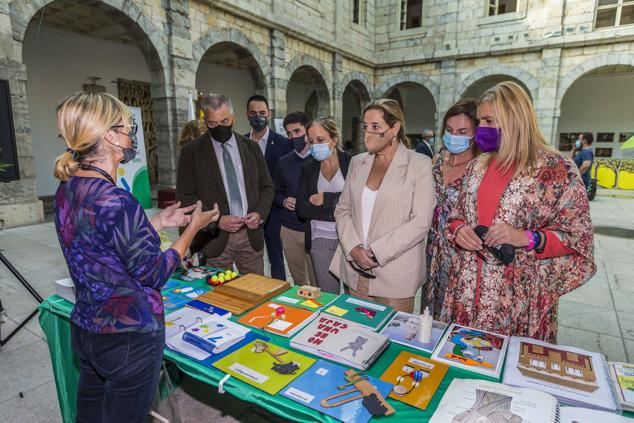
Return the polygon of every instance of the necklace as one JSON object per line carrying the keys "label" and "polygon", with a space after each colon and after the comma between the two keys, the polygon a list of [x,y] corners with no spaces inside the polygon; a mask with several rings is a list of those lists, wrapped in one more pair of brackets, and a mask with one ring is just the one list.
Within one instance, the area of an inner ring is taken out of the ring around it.
{"label": "necklace", "polygon": [[457,164],[453,163],[452,162],[453,157],[456,157],[452,155],[451,154],[448,161],[448,165],[451,167],[457,167],[463,165],[467,163],[473,159],[473,156],[469,157],[468,159],[458,163]]}
{"label": "necklace", "polygon": [[113,179],[107,172],[100,168],[91,164],[82,163],[80,166],[81,170],[93,171],[100,174],[105,177],[108,181],[114,185],[116,185],[115,181]]}

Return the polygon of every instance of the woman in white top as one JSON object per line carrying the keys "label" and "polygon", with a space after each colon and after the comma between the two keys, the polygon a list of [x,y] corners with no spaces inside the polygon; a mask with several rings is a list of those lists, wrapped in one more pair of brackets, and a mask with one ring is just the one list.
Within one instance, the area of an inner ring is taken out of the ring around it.
{"label": "woman in white top", "polygon": [[335,208],[344,185],[345,178],[347,174],[350,156],[337,148],[339,140],[339,131],[333,118],[318,118],[307,127],[307,138],[310,148],[312,158],[303,164],[301,172],[296,203],[296,212],[299,218],[305,221],[305,248],[310,254],[318,286],[325,292],[340,293],[340,282],[328,270],[332,259],[338,245],[338,240],[334,214]]}
{"label": "woman in white top", "polygon": [[351,295],[378,302],[392,307],[400,311],[412,312],[415,294],[426,278],[425,245],[436,200],[430,159],[409,149],[409,141],[405,134],[404,115],[397,101],[382,98],[364,109],[364,140],[368,152],[354,157],[350,164],[350,170],[335,213],[340,245],[329,269],[348,286]]}

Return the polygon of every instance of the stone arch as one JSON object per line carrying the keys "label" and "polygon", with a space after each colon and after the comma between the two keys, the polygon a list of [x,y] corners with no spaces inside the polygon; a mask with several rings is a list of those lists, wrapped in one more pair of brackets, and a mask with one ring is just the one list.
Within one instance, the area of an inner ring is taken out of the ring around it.
{"label": "stone arch", "polygon": [[370,80],[366,74],[356,71],[351,71],[341,78],[339,82],[335,84],[335,93],[336,97],[340,97],[343,93],[347,86],[354,81],[356,81],[356,88],[363,88],[363,90],[356,90],[359,91],[366,91],[357,93],[362,95],[364,100],[370,101],[373,86]]}
{"label": "stone arch", "polygon": [[214,46],[221,43],[228,43],[245,50],[254,60],[258,69],[253,70],[252,76],[256,84],[256,88],[264,93],[268,99],[268,81],[270,74],[270,68],[266,56],[262,54],[257,45],[241,31],[235,28],[223,28],[216,30],[211,30],[194,42],[194,46],[192,54],[192,63],[194,67],[193,72],[196,73],[205,54]]}
{"label": "stone arch", "polygon": [[[150,41],[150,52],[142,50],[146,57],[153,74],[156,68],[161,70],[161,78],[163,82],[166,80],[164,71],[168,62],[168,49],[163,34],[163,30],[158,28],[143,12],[135,2],[111,0],[100,0],[99,3],[111,8],[126,15],[133,24],[130,29],[134,32],[140,32]],[[39,12],[49,4],[58,0],[15,0],[10,3],[10,11],[13,34],[13,38],[21,45],[23,41],[30,22]]]}
{"label": "stone arch", "polygon": [[399,84],[409,82],[418,84],[428,90],[434,99],[435,104],[438,104],[439,92],[439,85],[428,76],[421,73],[413,72],[405,72],[392,76],[385,80],[378,86],[374,92],[374,99],[385,97],[393,87]]}
{"label": "stone arch", "polygon": [[634,55],[627,53],[608,53],[590,59],[578,65],[568,72],[561,79],[558,85],[556,106],[559,110],[562,101],[569,88],[580,78],[587,73],[602,67],[618,65],[625,65],[634,66]]}
{"label": "stone arch", "polygon": [[[319,75],[326,85],[329,92],[331,87],[331,79],[330,75],[326,70],[326,66],[318,59],[312,56],[304,54],[301,54],[294,57],[286,66],[287,76],[286,80],[288,83],[295,71],[302,67],[309,67],[314,69]],[[283,89],[286,89],[286,86],[282,86]]]}
{"label": "stone arch", "polygon": [[280,87],[287,92],[287,108],[288,106],[288,94],[289,84],[294,76],[299,72],[307,74],[315,86],[315,91],[309,98],[311,104],[316,104],[316,115],[311,117],[330,115],[332,110],[331,101],[331,75],[326,70],[326,66],[320,61],[311,55],[301,54],[294,57],[286,66],[287,75],[286,80]]}
{"label": "stone arch", "polygon": [[461,82],[456,93],[456,98],[461,96],[476,82],[485,78],[497,75],[508,76],[513,78],[521,82],[528,89],[530,97],[534,100],[538,98],[537,96],[540,84],[538,80],[530,73],[521,69],[515,67],[500,65],[494,65],[479,69],[467,75]]}

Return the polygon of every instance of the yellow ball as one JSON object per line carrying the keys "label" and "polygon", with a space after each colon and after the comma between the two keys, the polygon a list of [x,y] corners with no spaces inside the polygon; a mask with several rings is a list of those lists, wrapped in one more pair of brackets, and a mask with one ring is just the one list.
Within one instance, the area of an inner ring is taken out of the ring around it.
{"label": "yellow ball", "polygon": [[215,282],[219,280],[217,279],[219,279],[217,275],[213,275],[211,279],[211,280]]}
{"label": "yellow ball", "polygon": [[235,278],[239,275],[235,272],[232,272],[231,274],[232,278]]}

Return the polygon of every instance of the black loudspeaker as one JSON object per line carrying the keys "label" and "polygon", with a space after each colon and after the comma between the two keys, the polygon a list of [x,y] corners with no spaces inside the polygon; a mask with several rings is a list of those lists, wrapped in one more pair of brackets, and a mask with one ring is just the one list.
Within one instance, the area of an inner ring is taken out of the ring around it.
{"label": "black loudspeaker", "polygon": [[14,126],[13,119],[9,86],[8,80],[0,80],[0,182],[7,182],[17,180],[20,178]]}

